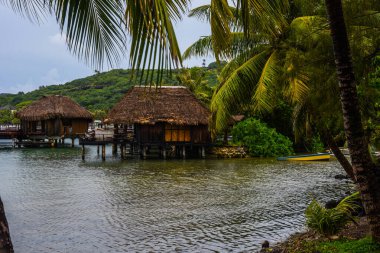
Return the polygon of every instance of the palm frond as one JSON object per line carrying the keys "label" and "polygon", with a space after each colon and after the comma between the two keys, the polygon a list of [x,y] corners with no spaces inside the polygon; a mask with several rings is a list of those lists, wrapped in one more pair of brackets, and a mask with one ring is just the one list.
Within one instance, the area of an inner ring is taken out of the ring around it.
{"label": "palm frond", "polygon": [[238,109],[241,105],[250,101],[255,91],[256,86],[262,76],[262,72],[266,64],[268,59],[271,55],[271,51],[264,51],[254,56],[239,67],[222,83],[218,87],[214,93],[211,104],[211,110],[214,114],[214,125],[216,130],[222,130],[230,119],[230,115]]}
{"label": "palm frond", "polygon": [[113,1],[91,0],[87,1],[65,0],[49,0],[49,7],[54,13],[62,31],[66,34],[66,40],[69,50],[91,65],[100,68],[105,60],[111,66],[123,58],[125,50],[126,39],[123,27],[123,6],[121,0]]}
{"label": "palm frond", "polygon": [[212,45],[214,52],[214,54],[218,62],[221,53],[229,47],[231,38],[230,21],[233,17],[233,15],[228,4],[228,0],[211,0],[210,13],[210,22],[212,37]]}
{"label": "palm frond", "polygon": [[26,1],[24,0],[0,0],[0,4],[10,7],[13,11],[29,19],[30,21],[39,23],[44,16],[49,13],[48,12],[48,8],[46,8],[45,0]]}
{"label": "palm frond", "polygon": [[255,33],[258,31],[267,31],[267,33],[276,36],[280,35],[284,29],[288,25],[284,14],[288,12],[289,6],[289,1],[273,0],[275,1],[263,0],[237,0],[237,11],[241,12],[241,20],[244,31],[247,37],[251,32]]}
{"label": "palm frond", "polygon": [[188,47],[184,52],[182,56],[182,59],[185,60],[195,56],[206,56],[212,53],[213,53],[212,42],[212,40],[211,36],[208,36],[201,38]]}
{"label": "palm frond", "polygon": [[182,61],[181,56],[172,22],[180,19],[182,14],[186,11],[188,4],[188,0],[174,0],[170,1],[162,0],[143,0],[139,1],[131,0],[126,0],[126,8],[125,17],[128,31],[132,38],[130,54],[130,60],[133,69],[142,69],[140,77],[144,77],[144,70],[149,70],[145,78],[146,82],[153,83],[153,75],[148,73],[150,69],[158,69],[159,73],[155,81],[160,84],[164,69],[170,69],[173,67],[178,67]]}
{"label": "palm frond", "polygon": [[279,66],[277,65],[278,61],[277,54],[278,54],[276,50],[274,50],[266,61],[261,73],[259,80],[258,79],[256,90],[252,98],[253,109],[258,112],[269,111],[272,109],[272,105],[274,100],[272,96],[272,91],[271,86],[273,86],[277,77],[280,72]]}

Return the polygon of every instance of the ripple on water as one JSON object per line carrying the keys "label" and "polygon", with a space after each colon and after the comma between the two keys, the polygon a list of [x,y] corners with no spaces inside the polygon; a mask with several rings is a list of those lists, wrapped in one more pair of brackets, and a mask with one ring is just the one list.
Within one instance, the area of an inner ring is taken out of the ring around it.
{"label": "ripple on water", "polygon": [[336,180],[331,176],[340,173],[340,169],[336,162],[318,163],[282,163],[271,160],[254,159],[221,160],[153,161],[126,160],[110,159],[104,163],[97,160],[95,148],[86,150],[90,160],[83,163],[80,159],[80,149],[46,149],[0,150],[0,159],[4,161],[0,171],[0,191],[6,208],[16,252],[173,252],[236,252],[257,250],[263,240],[280,241],[289,234],[303,229],[305,207],[313,196],[322,200],[340,196],[351,187]]}

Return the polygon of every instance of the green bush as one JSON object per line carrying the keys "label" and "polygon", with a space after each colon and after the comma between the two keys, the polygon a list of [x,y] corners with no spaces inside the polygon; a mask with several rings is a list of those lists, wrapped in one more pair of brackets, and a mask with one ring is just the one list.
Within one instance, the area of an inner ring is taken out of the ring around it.
{"label": "green bush", "polygon": [[327,209],[315,200],[313,200],[307,208],[305,213],[306,217],[306,223],[309,229],[313,230],[316,232],[325,236],[330,236],[335,234],[341,230],[348,222],[353,220],[355,218],[350,214],[355,211],[360,207],[356,204],[359,198],[359,194],[358,192],[354,194],[347,197],[341,201],[336,207],[331,209]]}
{"label": "green bush", "polygon": [[317,152],[324,152],[325,150],[324,144],[322,142],[319,136],[320,135],[317,135],[312,137],[310,145],[311,151],[312,152],[316,153]]}
{"label": "green bush", "polygon": [[270,128],[264,123],[260,122],[260,120],[252,118],[243,121],[234,126],[232,133],[234,143],[242,145],[248,148],[249,153],[253,156],[268,157],[289,155],[293,153],[292,142],[285,136],[279,133],[277,133],[275,129]]}

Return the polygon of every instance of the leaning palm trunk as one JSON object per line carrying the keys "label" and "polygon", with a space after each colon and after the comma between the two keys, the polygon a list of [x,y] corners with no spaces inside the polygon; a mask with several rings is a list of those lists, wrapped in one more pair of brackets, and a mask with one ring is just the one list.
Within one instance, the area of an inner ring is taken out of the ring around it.
{"label": "leaning palm trunk", "polygon": [[340,90],[340,94],[343,113],[345,131],[355,176],[361,193],[361,196],[370,226],[371,234],[375,241],[380,242],[380,176],[379,170],[372,161],[368,148],[368,144],[365,137],[361,120],[361,113],[359,107],[358,98],[353,70],[350,50],[343,13],[341,0],[325,0],[327,11],[329,18],[330,28],[333,41],[335,59]]}
{"label": "leaning palm trunk", "polygon": [[350,178],[355,182],[356,180],[352,166],[350,163],[341,151],[333,138],[329,132],[323,132],[322,134],[323,138],[327,143],[330,149],[333,153],[338,161],[345,171]]}
{"label": "leaning palm trunk", "polygon": [[0,199],[0,253],[10,253],[14,252],[13,249],[12,243],[10,237],[8,225],[5,215],[5,213],[3,205],[1,198]]}

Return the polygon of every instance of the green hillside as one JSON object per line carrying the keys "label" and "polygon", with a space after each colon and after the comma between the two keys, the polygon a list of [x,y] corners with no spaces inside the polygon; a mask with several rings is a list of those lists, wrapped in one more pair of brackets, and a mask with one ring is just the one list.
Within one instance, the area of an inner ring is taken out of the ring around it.
{"label": "green hillside", "polygon": [[[97,110],[109,110],[126,92],[129,88],[140,83],[139,78],[132,78],[131,70],[115,69],[110,71],[96,74],[85,78],[75,80],[59,85],[54,85],[42,86],[38,89],[27,93],[20,92],[17,94],[0,94],[0,107],[15,106],[21,102],[32,101],[36,100],[45,95],[64,95],[71,98],[86,108],[92,111]],[[214,86],[217,81],[217,70],[213,68],[206,69],[202,68],[192,68],[201,71],[205,71],[205,75],[204,78],[209,86]],[[163,77],[163,85],[179,85],[176,76],[178,72],[174,71],[170,74]]]}

